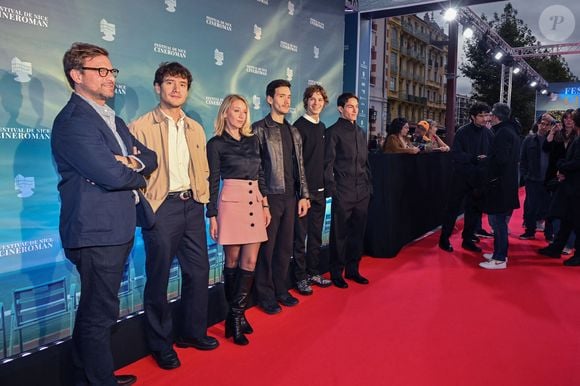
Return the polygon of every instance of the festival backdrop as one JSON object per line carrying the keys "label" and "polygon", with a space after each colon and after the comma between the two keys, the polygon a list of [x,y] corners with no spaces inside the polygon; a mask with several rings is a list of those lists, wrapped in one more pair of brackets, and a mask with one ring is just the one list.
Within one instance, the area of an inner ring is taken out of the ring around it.
{"label": "festival backdrop", "polygon": [[[58,233],[59,203],[57,188],[58,179],[50,152],[51,127],[54,118],[70,97],[71,90],[62,71],[62,56],[74,41],[88,42],[105,47],[109,52],[113,65],[120,70],[114,98],[108,102],[127,123],[153,108],[158,102],[152,86],[154,70],[163,61],[179,61],[191,70],[194,80],[184,111],[203,125],[208,139],[212,136],[213,121],[223,97],[230,93],[240,93],[249,100],[253,122],[270,112],[264,96],[266,84],[277,77],[292,82],[293,106],[288,118],[292,122],[303,113],[302,92],[308,84],[320,83],[328,90],[330,104],[321,117],[328,126],[337,119],[336,98],[342,91],[344,43],[344,0],[225,0],[219,1],[183,0],[100,0],[0,0],[0,311],[0,359],[70,336],[79,294],[78,278],[74,267],[64,258]],[[144,254],[143,243],[138,228],[135,243],[120,291],[122,315],[142,310],[142,293],[144,281]],[[221,279],[222,251],[208,238],[211,267],[209,286]],[[173,267],[170,298],[179,296],[179,267]],[[328,204],[324,241],[328,241],[329,209]]]}
{"label": "festival backdrop", "polygon": [[550,92],[544,95],[539,92],[536,95],[536,118],[547,112],[555,113],[558,119],[560,119],[562,114],[567,110],[580,108],[580,83],[576,82],[561,82],[559,83],[550,83],[549,86]]}

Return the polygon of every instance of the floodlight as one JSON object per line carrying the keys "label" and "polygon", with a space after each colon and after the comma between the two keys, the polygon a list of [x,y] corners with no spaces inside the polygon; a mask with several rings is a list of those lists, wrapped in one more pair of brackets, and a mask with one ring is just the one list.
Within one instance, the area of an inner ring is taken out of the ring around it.
{"label": "floodlight", "polygon": [[453,8],[449,8],[445,11],[444,16],[444,20],[447,21],[452,21],[456,19],[458,13],[457,9]]}
{"label": "floodlight", "polygon": [[465,27],[463,31],[463,37],[468,39],[473,37],[474,33],[473,29],[470,27]]}

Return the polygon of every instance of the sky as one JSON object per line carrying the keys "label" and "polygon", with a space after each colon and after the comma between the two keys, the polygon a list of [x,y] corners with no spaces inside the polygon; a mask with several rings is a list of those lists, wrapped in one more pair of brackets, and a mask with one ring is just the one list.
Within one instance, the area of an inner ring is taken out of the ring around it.
{"label": "sky", "polygon": [[[580,0],[559,0],[553,3],[542,0],[512,0],[511,4],[518,13],[518,17],[529,27],[534,35],[543,45],[580,42]],[[472,11],[479,15],[485,14],[488,20],[492,19],[494,13],[501,14],[508,1],[501,1],[487,4],[471,6]],[[567,62],[572,73],[580,78],[580,54],[572,54],[563,56]],[[471,83],[469,79],[460,77],[457,83],[457,92],[461,94],[469,94],[471,90]],[[460,60],[463,52],[459,52]],[[462,46],[460,41],[460,51]]]}

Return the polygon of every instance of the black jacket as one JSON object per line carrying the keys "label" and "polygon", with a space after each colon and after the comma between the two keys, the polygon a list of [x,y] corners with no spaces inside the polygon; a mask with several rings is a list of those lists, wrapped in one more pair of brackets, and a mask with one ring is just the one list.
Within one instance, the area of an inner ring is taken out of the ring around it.
{"label": "black jacket", "polygon": [[548,152],[543,150],[538,134],[535,133],[530,135],[523,139],[520,156],[520,176],[526,181],[544,182],[547,173],[541,173],[541,161],[542,153],[546,153],[549,158]]}
{"label": "black jacket", "polygon": [[562,183],[562,188],[567,195],[576,198],[580,196],[580,137],[577,136],[569,146],[566,153],[566,157],[558,162],[557,166],[559,172],[566,177]]}
{"label": "black jacket", "polygon": [[367,198],[372,193],[371,176],[368,160],[368,153],[366,137],[361,128],[346,119],[339,118],[337,122],[327,129],[325,139],[324,177],[325,185],[325,195],[339,198],[340,200],[357,201]]}
{"label": "black jacket", "polygon": [[451,147],[451,152],[454,168],[454,179],[460,178],[468,183],[472,188],[479,187],[482,182],[482,165],[478,157],[480,155],[487,155],[494,136],[493,132],[489,128],[478,126],[473,123],[470,123],[458,129]]}
{"label": "black jacket", "polygon": [[[269,113],[265,118],[252,124],[252,129],[258,138],[260,146],[260,155],[265,178],[265,191],[261,192],[265,195],[274,194],[284,194],[286,191],[284,180],[284,163],[283,156],[282,135],[280,131],[280,126],[272,118]],[[284,122],[289,126],[291,131],[294,149],[292,162],[294,167],[293,173],[297,186],[293,187],[297,193],[299,198],[310,198],[308,187],[306,180],[303,159],[302,140],[299,131],[285,120]]]}
{"label": "black jacket", "polygon": [[518,183],[518,167],[520,144],[520,139],[515,127],[511,122],[501,122],[494,126],[495,135],[491,144],[488,157],[484,162],[488,183],[483,211],[489,214],[497,214],[506,213],[514,209],[519,208]]}

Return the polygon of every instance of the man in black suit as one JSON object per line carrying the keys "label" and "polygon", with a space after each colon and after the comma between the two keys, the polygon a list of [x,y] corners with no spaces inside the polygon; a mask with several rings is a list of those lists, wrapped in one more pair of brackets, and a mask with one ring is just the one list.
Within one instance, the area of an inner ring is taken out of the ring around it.
{"label": "man in black suit", "polygon": [[372,188],[368,157],[366,137],[363,131],[356,123],[359,110],[358,97],[351,93],[342,93],[337,100],[337,106],[340,116],[336,123],[329,127],[326,133],[325,144],[324,171],[325,195],[332,197],[330,240],[329,250],[331,279],[333,284],[340,288],[348,288],[347,284],[343,277],[343,271],[346,278],[360,284],[369,284],[368,280],[359,273],[359,264],[362,256],[364,236],[366,226],[369,200]]}
{"label": "man in black suit", "polygon": [[74,92],[66,106],[60,111],[53,124],[51,144],[53,154],[61,179],[58,186],[61,201],[60,234],[66,257],[77,267],[81,282],[81,294],[72,338],[74,375],[75,385],[128,385],[137,381],[133,375],[115,376],[111,346],[111,328],[116,322],[119,311],[118,293],[126,261],[132,248],[136,223],[137,189],[146,187],[145,177],[157,167],[156,155],[133,137],[125,124],[105,102],[114,96],[115,79],[119,71],[112,67],[106,49],[85,43],[74,43],[64,56],[63,61],[65,75]]}

